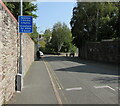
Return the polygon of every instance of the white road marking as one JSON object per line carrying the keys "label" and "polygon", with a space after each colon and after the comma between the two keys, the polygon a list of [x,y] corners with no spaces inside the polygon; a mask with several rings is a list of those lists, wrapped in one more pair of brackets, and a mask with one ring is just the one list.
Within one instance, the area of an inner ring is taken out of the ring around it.
{"label": "white road marking", "polygon": [[114,91],[116,90],[111,87],[107,85],[104,86],[94,86],[94,88],[108,88]]}
{"label": "white road marking", "polygon": [[111,87],[109,85],[108,88],[114,91],[116,90]]}
{"label": "white road marking", "polygon": [[107,88],[109,86],[94,86],[94,88]]}
{"label": "white road marking", "polygon": [[67,88],[66,91],[77,90],[82,90],[82,88],[81,87],[77,87],[75,88]]}

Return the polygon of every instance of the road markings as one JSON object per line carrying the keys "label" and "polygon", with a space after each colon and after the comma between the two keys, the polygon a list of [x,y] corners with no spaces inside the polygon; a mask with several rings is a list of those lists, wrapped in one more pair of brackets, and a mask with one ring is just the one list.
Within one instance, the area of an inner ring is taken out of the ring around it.
{"label": "road markings", "polygon": [[[56,82],[59,89],[63,89],[64,88],[56,75],[54,71],[50,70],[50,71]],[[46,61],[47,67],[49,65]]]}
{"label": "road markings", "polygon": [[75,88],[67,88],[66,91],[77,90],[82,90],[82,88],[81,87],[77,87]]}
{"label": "road markings", "polygon": [[[53,76],[56,83],[57,83],[58,88],[58,90],[59,88],[62,94],[67,104],[70,104],[67,99],[62,90],[60,89],[64,89],[63,88],[63,87],[59,80],[57,76],[53,70],[50,70],[51,68],[49,66],[50,66],[47,61],[45,61],[43,62],[47,64],[45,64],[47,67],[48,70],[48,66],[50,69],[49,70],[49,71],[51,75],[51,78]],[[58,104],[63,105],[61,103]],[[58,99],[60,97],[59,95]],[[54,85],[55,85],[55,84],[54,83]],[[62,100],[61,101],[62,103]]]}
{"label": "road markings", "polygon": [[58,85],[59,85],[59,89],[64,89],[64,88],[61,83],[57,76],[56,75],[54,71],[52,71],[53,75],[56,80],[55,80]]}
{"label": "road markings", "polygon": [[94,88],[107,88],[107,86],[94,86]]}
{"label": "road markings", "polygon": [[107,85],[104,86],[94,86],[94,88],[108,88],[114,91],[116,90],[111,87]]}
{"label": "road markings", "polygon": [[59,104],[63,104],[59,94],[55,85],[52,77],[50,73],[50,70],[49,70],[47,65],[45,61],[43,60],[44,63],[48,72],[52,85],[57,99]]}
{"label": "road markings", "polygon": [[108,88],[114,91],[116,90],[111,87],[109,85]]}

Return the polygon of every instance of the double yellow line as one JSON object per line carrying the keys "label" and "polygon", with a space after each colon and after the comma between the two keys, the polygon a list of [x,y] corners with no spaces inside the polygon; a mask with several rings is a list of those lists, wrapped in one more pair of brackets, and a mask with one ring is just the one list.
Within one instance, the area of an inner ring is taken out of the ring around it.
{"label": "double yellow line", "polygon": [[54,70],[50,70],[50,66],[48,67],[49,64],[44,60],[43,61],[44,63],[48,72],[52,85],[53,89],[55,93],[56,99],[57,97],[58,104],[62,104],[61,105],[63,104],[59,93],[56,86],[54,82],[55,81],[57,85],[59,90],[61,90],[63,96],[67,104],[68,104],[68,100],[67,99],[62,91],[63,88],[64,90],[64,87],[63,87],[55,73],[55,72],[52,71]]}

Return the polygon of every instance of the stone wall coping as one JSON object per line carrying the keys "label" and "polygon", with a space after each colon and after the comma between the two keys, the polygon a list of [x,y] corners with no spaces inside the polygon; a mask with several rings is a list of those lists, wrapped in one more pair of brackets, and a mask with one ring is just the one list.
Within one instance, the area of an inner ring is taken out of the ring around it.
{"label": "stone wall coping", "polygon": [[16,19],[7,7],[2,1],[3,0],[0,0],[0,3],[2,6],[10,15],[14,20],[17,24],[17,20]]}

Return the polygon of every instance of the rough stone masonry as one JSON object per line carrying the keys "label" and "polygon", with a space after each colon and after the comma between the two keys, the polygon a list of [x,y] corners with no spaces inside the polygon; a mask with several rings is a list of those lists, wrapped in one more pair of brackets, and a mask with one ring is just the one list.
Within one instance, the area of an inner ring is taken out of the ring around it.
{"label": "rough stone masonry", "polygon": [[[15,91],[15,79],[16,75],[19,70],[19,36],[17,25],[17,22],[13,15],[10,12],[1,0],[0,1],[0,105],[5,104],[8,102],[13,95]],[[23,64],[24,70],[24,76],[25,74],[29,68],[31,64],[34,60],[34,42],[33,42],[28,34],[23,34],[22,38],[22,42],[23,60],[24,66]]]}

